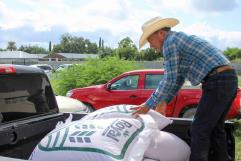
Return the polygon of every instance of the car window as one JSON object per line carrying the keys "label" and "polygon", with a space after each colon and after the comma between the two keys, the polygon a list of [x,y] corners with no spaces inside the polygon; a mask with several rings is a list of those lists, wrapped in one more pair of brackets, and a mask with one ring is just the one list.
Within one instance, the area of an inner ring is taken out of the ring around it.
{"label": "car window", "polygon": [[147,89],[156,89],[160,81],[163,79],[164,75],[156,74],[146,74],[145,77],[145,84],[144,88]]}
{"label": "car window", "polygon": [[20,75],[0,75],[0,112],[2,115],[2,122],[7,122],[25,118],[40,114],[47,113],[58,110],[54,95],[50,84],[45,75],[22,74]]}
{"label": "car window", "polygon": [[186,80],[185,79],[184,85],[183,83],[182,89],[200,89],[201,88],[201,84],[197,85],[198,86],[193,86],[190,81]]}
{"label": "car window", "polygon": [[120,79],[113,83],[110,87],[111,90],[130,90],[137,89],[138,87],[138,85],[139,75],[130,75],[132,76],[127,76]]}

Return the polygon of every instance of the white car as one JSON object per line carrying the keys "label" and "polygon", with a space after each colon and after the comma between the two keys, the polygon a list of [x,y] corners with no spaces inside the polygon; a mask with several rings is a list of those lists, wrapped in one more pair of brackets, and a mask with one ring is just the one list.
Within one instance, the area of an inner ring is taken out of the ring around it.
{"label": "white car", "polygon": [[56,98],[60,113],[61,112],[80,112],[87,113],[92,112],[88,110],[87,106],[80,101],[75,99],[64,96],[56,96]]}
{"label": "white car", "polygon": [[56,72],[57,72],[67,69],[75,64],[62,64],[58,66],[56,70]]}
{"label": "white car", "polygon": [[39,68],[43,70],[47,75],[51,75],[54,70],[52,66],[48,64],[32,64],[34,65],[30,65],[30,66]]}

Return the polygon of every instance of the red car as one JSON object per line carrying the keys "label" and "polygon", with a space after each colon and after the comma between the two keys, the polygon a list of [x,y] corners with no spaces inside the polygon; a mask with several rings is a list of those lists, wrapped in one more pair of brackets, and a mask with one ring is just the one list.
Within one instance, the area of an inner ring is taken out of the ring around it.
{"label": "red car", "polygon": [[[95,110],[108,106],[112,105],[123,104],[133,104],[138,105],[146,101],[150,94],[157,88],[158,84],[164,75],[164,70],[154,69],[147,69],[141,70],[130,71],[122,74],[116,77],[104,84],[82,88],[73,89],[67,92],[67,96],[77,99],[89,106],[90,109]],[[192,86],[187,84],[187,81],[182,89],[178,93],[169,104],[166,111],[166,116],[171,117],[181,117],[192,118],[195,112],[201,96],[202,92],[200,86]],[[237,116],[240,112],[240,90],[238,87],[237,91],[237,95],[228,114],[228,118],[233,118]]]}

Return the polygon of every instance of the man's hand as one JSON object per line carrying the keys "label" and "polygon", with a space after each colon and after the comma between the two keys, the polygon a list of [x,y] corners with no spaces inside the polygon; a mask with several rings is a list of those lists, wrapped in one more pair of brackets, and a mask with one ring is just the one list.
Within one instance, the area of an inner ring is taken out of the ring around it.
{"label": "man's hand", "polygon": [[166,115],[166,111],[167,103],[166,102],[162,102],[159,104],[158,105],[155,109],[155,111],[156,111],[162,114],[162,115]]}
{"label": "man's hand", "polygon": [[135,118],[139,117],[139,114],[146,114],[149,110],[149,109],[145,104],[144,102],[143,104],[142,104],[138,106],[132,107],[131,110],[137,110],[132,114]]}

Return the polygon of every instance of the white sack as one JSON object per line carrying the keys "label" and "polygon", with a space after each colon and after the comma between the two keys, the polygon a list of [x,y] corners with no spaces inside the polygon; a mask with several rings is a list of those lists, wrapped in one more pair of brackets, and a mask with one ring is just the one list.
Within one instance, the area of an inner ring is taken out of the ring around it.
{"label": "white sack", "polygon": [[96,120],[82,120],[71,122],[72,123],[63,124],[51,132],[44,138],[40,142],[30,156],[29,160],[36,161],[107,161],[142,161],[144,153],[151,141],[151,137],[152,138],[157,136],[159,132],[154,121],[150,116],[145,115],[141,116],[142,120],[127,118],[102,119]]}
{"label": "white sack", "polygon": [[190,148],[188,144],[175,135],[167,132],[161,131],[160,131],[158,136],[155,138],[153,140],[149,146],[147,150],[144,155],[144,157],[151,158],[156,160],[165,161],[187,161],[189,160],[190,152]]}
{"label": "white sack", "polygon": [[[88,120],[99,119],[116,118],[133,118],[132,113],[135,111],[130,109],[131,108],[137,106],[135,105],[128,105],[122,104],[124,105],[115,105],[103,108],[95,111],[89,114],[82,118],[82,120]],[[160,130],[164,128],[173,122],[171,119],[169,119],[163,115],[153,110],[149,110],[148,114],[154,119],[157,124],[157,125]]]}

